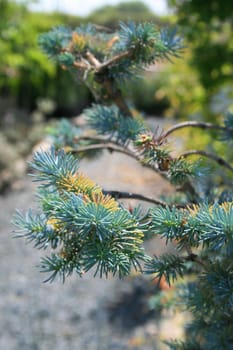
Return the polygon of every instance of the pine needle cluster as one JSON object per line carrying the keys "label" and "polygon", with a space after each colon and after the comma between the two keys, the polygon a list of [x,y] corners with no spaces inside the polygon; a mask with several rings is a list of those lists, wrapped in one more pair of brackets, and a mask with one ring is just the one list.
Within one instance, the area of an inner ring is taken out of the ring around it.
{"label": "pine needle cluster", "polygon": [[36,180],[41,182],[40,189],[39,203],[42,211],[41,215],[34,215],[30,210],[24,217],[20,212],[15,215],[15,223],[23,230],[19,235],[24,236],[30,241],[34,241],[35,247],[42,248],[52,247],[52,252],[50,257],[43,258],[41,266],[43,271],[51,273],[47,280],[52,281],[58,274],[63,280],[74,271],[81,275],[95,266],[94,276],[98,274],[107,276],[111,272],[114,276],[117,272],[121,278],[129,273],[132,266],[137,269],[141,269],[140,262],[147,259],[142,247],[143,233],[143,227],[137,217],[118,205],[114,198],[103,193],[100,187],[87,177],[79,173],[77,161],[73,156],[60,150],[57,155],[53,149],[51,152],[35,153],[32,168],[37,171]]}

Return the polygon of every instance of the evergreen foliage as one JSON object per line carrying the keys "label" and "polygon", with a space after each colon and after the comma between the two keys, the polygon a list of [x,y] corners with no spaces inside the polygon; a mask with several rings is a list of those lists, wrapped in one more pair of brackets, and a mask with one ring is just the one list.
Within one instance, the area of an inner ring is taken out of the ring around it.
{"label": "evergreen foliage", "polygon": [[[219,134],[219,142],[232,142],[233,119],[231,114],[227,115],[223,125],[192,121],[178,124],[165,131],[152,132],[140,116],[135,116],[123,96],[120,83],[136,72],[153,63],[179,55],[182,49],[182,42],[174,31],[166,30],[161,32],[150,23],[140,24],[131,23],[121,23],[118,33],[101,32],[95,27],[90,25],[73,30],[63,27],[56,28],[40,37],[40,44],[45,52],[65,69],[75,72],[88,85],[97,102],[83,112],[92,133],[83,133],[63,120],[58,127],[59,132],[53,132],[54,146],[51,151],[35,153],[31,166],[35,180],[40,182],[38,200],[41,214],[16,212],[15,223],[19,229],[19,237],[24,236],[38,248],[50,248],[51,254],[42,259],[41,270],[50,274],[46,281],[52,281],[59,275],[63,281],[74,271],[80,275],[92,269],[95,276],[117,275],[121,277],[129,275],[132,267],[159,280],[163,279],[177,287],[177,298],[191,313],[193,317],[187,328],[187,339],[169,342],[170,349],[185,350],[233,349],[233,264],[233,235],[232,166],[227,160],[203,150],[191,150],[175,156],[168,148],[168,137],[179,129],[190,127],[207,131],[213,129]],[[103,149],[124,153],[156,172],[173,185],[183,196],[182,202],[149,198],[139,194],[106,191],[80,172],[76,155]],[[144,240],[156,236],[164,238],[166,244],[174,244],[174,252],[152,257],[147,255],[143,247]],[[187,160],[192,155],[200,155],[219,167],[226,170],[228,181],[223,177],[215,176],[209,190],[209,173],[203,170],[201,162]],[[154,204],[148,211],[142,212],[137,208],[128,210],[118,203],[118,199],[126,197],[141,199]]]}

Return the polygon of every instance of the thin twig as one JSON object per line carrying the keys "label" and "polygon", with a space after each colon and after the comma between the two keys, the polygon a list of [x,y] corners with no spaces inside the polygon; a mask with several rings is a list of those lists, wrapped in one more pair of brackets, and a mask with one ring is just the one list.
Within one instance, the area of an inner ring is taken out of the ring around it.
{"label": "thin twig", "polygon": [[194,203],[180,204],[175,204],[173,203],[169,204],[158,199],[150,197],[135,193],[118,191],[107,190],[103,190],[103,192],[106,196],[107,194],[118,200],[119,199],[135,199],[143,201],[152,203],[156,205],[159,205],[165,208],[170,208],[170,209],[175,207],[178,209],[184,209],[188,207],[191,208],[193,204]]}
{"label": "thin twig", "polygon": [[76,61],[73,64],[73,66],[79,69],[83,69],[87,71],[93,70],[95,74],[95,80],[101,84],[106,90],[108,96],[104,96],[107,97],[115,103],[126,117],[132,117],[132,114],[122,94],[121,90],[117,89],[116,88],[115,82],[113,78],[109,77],[105,74],[106,69],[111,65],[121,60],[126,57],[128,57],[131,55],[131,51],[126,51],[111,58],[102,63],[89,51],[86,52],[86,57],[88,61],[87,63]]}
{"label": "thin twig", "polygon": [[181,154],[180,153],[180,157],[187,157],[193,155],[201,155],[214,161],[221,166],[223,166],[229,170],[233,172],[233,167],[225,160],[221,157],[217,156],[203,150],[190,150],[185,152]]}
{"label": "thin twig", "polygon": [[[122,59],[126,57],[129,57],[131,53],[130,51],[126,51],[113,57],[102,63],[89,51],[87,53],[86,51],[86,56],[88,59],[90,63],[88,64],[92,64],[94,69],[96,73],[102,73],[106,68],[112,64],[116,63]],[[75,60],[74,65],[75,67],[80,68],[89,68],[90,70],[90,65],[84,65],[82,62],[76,61]]]}
{"label": "thin twig", "polygon": [[118,146],[111,143],[100,143],[98,144],[93,144],[85,146],[80,146],[80,147],[76,149],[72,149],[70,152],[74,154],[75,153],[88,152],[86,151],[97,150],[106,149],[112,152],[114,151],[125,154],[131,157],[135,158],[135,155],[130,151],[125,148],[121,147]]}
{"label": "thin twig", "polygon": [[107,194],[117,199],[135,199],[148,202],[165,207],[167,207],[167,204],[164,202],[154,198],[145,196],[140,194],[128,192],[116,191],[110,191],[104,190],[103,193],[106,194]]}
{"label": "thin twig", "polygon": [[83,62],[79,61],[75,61],[73,64],[73,66],[80,69],[81,68],[82,69],[86,69],[84,70],[90,69],[90,66],[87,64]]}
{"label": "thin twig", "polygon": [[166,131],[163,135],[164,139],[165,138],[169,137],[167,136],[178,130],[184,128],[190,127],[194,127],[204,129],[214,129],[224,131],[229,128],[209,123],[204,122],[190,121],[185,121],[187,122],[182,122],[173,126]]}
{"label": "thin twig", "polygon": [[204,262],[198,257],[199,256],[193,253],[192,253],[187,256],[183,258],[187,261],[192,261],[197,263],[203,267],[207,267],[206,266],[205,262]]}
{"label": "thin twig", "polygon": [[101,63],[90,51],[86,51],[86,56],[90,62],[94,67],[96,73],[102,73],[106,68],[112,64],[116,63],[122,59],[131,55],[131,53],[130,51],[126,51],[111,58],[106,61]]}
{"label": "thin twig", "polygon": [[107,143],[109,142],[109,138],[107,137],[96,135],[92,135],[88,134],[88,135],[75,136],[75,142],[78,142],[83,140],[92,141],[97,141],[103,143]]}
{"label": "thin twig", "polygon": [[128,57],[132,54],[131,53],[130,51],[126,51],[122,53],[115,56],[104,62],[98,67],[97,67],[96,71],[99,73],[101,73],[103,71],[109,66],[115,63],[116,63],[122,59],[126,57]]}
{"label": "thin twig", "polygon": [[197,263],[202,266],[205,267],[205,263],[201,260],[199,259],[198,255],[193,253],[191,246],[187,243],[186,242],[185,248],[187,252],[188,255],[184,258],[184,259],[188,261],[192,261]]}
{"label": "thin twig", "polygon": [[91,64],[93,64],[96,69],[98,69],[101,65],[100,61],[89,51],[86,52],[86,57],[87,57]]}

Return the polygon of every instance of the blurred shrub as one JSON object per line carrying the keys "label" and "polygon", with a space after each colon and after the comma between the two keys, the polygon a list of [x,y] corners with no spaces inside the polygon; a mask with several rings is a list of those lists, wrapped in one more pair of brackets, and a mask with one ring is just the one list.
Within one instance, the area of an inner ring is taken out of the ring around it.
{"label": "blurred shrub", "polygon": [[[209,111],[205,115],[205,119],[211,119],[220,113],[225,111],[232,104],[233,98],[233,59],[233,23],[232,19],[233,13],[233,2],[230,0],[223,1],[219,0],[211,0],[207,2],[182,0],[169,0],[169,3],[173,8],[177,17],[176,21],[179,25],[186,38],[192,53],[188,60],[191,69],[196,71],[198,75],[198,79],[201,85],[204,89],[205,97],[205,102],[208,102]],[[216,98],[220,104],[218,109],[214,102]],[[224,110],[221,108],[224,102]]]}
{"label": "blurred shrub", "polygon": [[188,61],[191,53],[187,51],[183,56],[182,60],[178,59],[174,60],[174,65],[166,65],[162,66],[158,75],[158,86],[154,96],[158,102],[165,99],[168,101],[168,107],[165,111],[165,115],[169,117],[183,119],[188,117],[197,119],[199,114],[203,111],[203,107],[206,103],[205,98],[205,91],[199,80],[197,72],[189,66]]}
{"label": "blurred shrub", "polygon": [[88,21],[102,25],[112,28],[116,28],[118,24],[119,20],[126,22],[130,20],[138,22],[139,21],[149,21],[159,23],[164,23],[164,20],[153,13],[147,5],[140,1],[129,1],[127,2],[120,2],[120,4],[103,6],[96,10],[92,12],[90,16],[88,17]]}
{"label": "blurred shrub", "polygon": [[152,71],[142,75],[144,76],[141,79],[135,80],[127,84],[126,88],[128,95],[131,94],[129,99],[137,109],[149,115],[158,116],[164,115],[165,111],[170,107],[170,102],[166,95],[166,94],[160,96],[160,98],[156,98],[156,94],[162,87],[160,79],[160,72],[156,71]]}
{"label": "blurred shrub", "polygon": [[233,12],[233,3],[231,0],[227,0],[223,2],[220,0],[210,0],[206,2],[182,0],[169,0],[170,4],[175,8],[179,25],[181,25],[186,37],[192,44],[193,55],[190,62],[198,69],[200,80],[204,87],[211,90],[227,82],[227,81],[232,83],[233,63],[232,59],[233,55],[233,43],[232,39],[233,35],[233,24],[232,20]]}
{"label": "blurred shrub", "polygon": [[153,115],[161,115],[175,119],[181,119],[189,117],[192,118],[197,118],[205,103],[205,91],[199,80],[197,72],[189,66],[188,61],[190,54],[188,51],[182,57],[182,59],[174,59],[172,64],[163,64],[155,65],[152,70],[148,71],[143,75],[143,79],[135,80],[127,85],[127,91],[130,91],[132,101],[136,108],[143,110],[148,114]]}
{"label": "blurred shrub", "polygon": [[35,108],[38,97],[48,97],[54,100],[58,109],[62,106],[64,111],[72,109],[81,109],[88,98],[88,94],[86,88],[78,89],[73,78],[65,73],[52,62],[47,60],[45,56],[38,47],[37,39],[39,34],[48,30],[48,29],[61,23],[76,23],[81,19],[72,17],[58,14],[49,14],[31,13],[22,5],[7,1],[0,2],[1,21],[0,30],[0,48],[1,56],[0,79],[0,95],[6,97],[13,96],[16,105],[27,110],[31,110]]}

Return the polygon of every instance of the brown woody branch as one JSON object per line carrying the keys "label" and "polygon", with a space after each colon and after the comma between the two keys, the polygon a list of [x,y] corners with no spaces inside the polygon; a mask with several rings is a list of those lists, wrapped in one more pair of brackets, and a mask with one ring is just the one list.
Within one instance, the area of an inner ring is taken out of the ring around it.
{"label": "brown woody branch", "polygon": [[190,150],[181,154],[180,157],[187,157],[193,155],[201,155],[214,161],[219,165],[224,167],[233,172],[233,167],[225,160],[221,157],[217,156],[203,150]]}
{"label": "brown woody branch", "polygon": [[86,70],[90,68],[89,65],[83,62],[79,61],[75,61],[73,64],[74,67],[79,69],[83,69]]}
{"label": "brown woody branch", "polygon": [[79,148],[71,150],[71,153],[80,153],[95,150],[101,150],[106,149],[110,151],[111,152],[115,151],[121,153],[125,154],[131,157],[135,158],[135,157],[134,153],[123,147],[118,146],[112,143],[108,142],[109,143],[103,143],[93,144],[86,146],[80,146]]}
{"label": "brown woody branch", "polygon": [[205,266],[205,264],[198,256],[198,255],[193,253],[191,246],[187,243],[185,246],[185,248],[187,252],[188,255],[185,258],[185,260],[192,261],[197,263],[202,266]]}
{"label": "brown woody branch", "polygon": [[96,71],[95,72],[100,74],[101,73],[111,65],[117,63],[123,59],[123,58],[130,57],[132,53],[130,51],[126,51],[111,58],[101,63],[90,51],[86,51],[86,56],[89,61],[93,66],[92,68]]}
{"label": "brown woody branch", "polygon": [[185,257],[184,256],[184,260],[189,261],[195,262],[202,266],[202,267],[206,267],[205,261],[204,263],[199,257],[197,257],[199,256],[193,253],[191,253]]}
{"label": "brown woody branch", "polygon": [[95,79],[98,83],[104,87],[106,93],[101,97],[106,100],[112,100],[118,107],[126,117],[132,117],[132,114],[123,96],[121,91],[116,86],[113,78],[109,77],[105,74],[108,67],[122,60],[123,58],[130,57],[132,51],[126,51],[111,58],[102,63],[89,51],[86,52],[86,57],[88,61],[87,63],[79,61],[74,61],[73,66],[79,69],[89,70],[93,70],[95,75]]}
{"label": "brown woody branch", "polygon": [[175,125],[168,129],[163,135],[164,138],[166,138],[171,134],[176,131],[180,129],[190,127],[194,127],[204,129],[214,129],[224,131],[230,128],[227,128],[222,126],[216,125],[210,123],[193,121],[187,121]]}
{"label": "brown woody branch", "polygon": [[[124,98],[120,89],[116,87],[113,78],[106,78],[104,75],[103,77],[103,81],[101,81],[101,83],[105,90],[106,94],[106,96],[103,96],[103,99],[107,99],[114,102],[119,109],[124,115],[126,117],[132,117],[132,114]],[[98,81],[100,77],[99,72],[98,71],[96,74],[97,81]]]}
{"label": "brown woody branch", "polygon": [[131,53],[130,51],[126,51],[113,57],[99,65],[99,68],[98,66],[96,70],[99,74],[100,73],[105,70],[105,69],[111,65],[112,65],[119,62],[120,61],[124,58],[129,57],[130,57]]}
{"label": "brown woody branch", "polygon": [[89,61],[93,66],[94,64],[95,69],[98,70],[98,69],[101,65],[100,61],[89,51],[87,51],[86,54],[86,56]]}
{"label": "brown woody branch", "polygon": [[104,194],[107,194],[115,198],[116,199],[134,199],[138,200],[152,203],[156,205],[161,205],[159,206],[167,207],[167,204],[164,202],[154,198],[145,196],[140,194],[128,192],[116,191],[109,191],[103,190]]}

